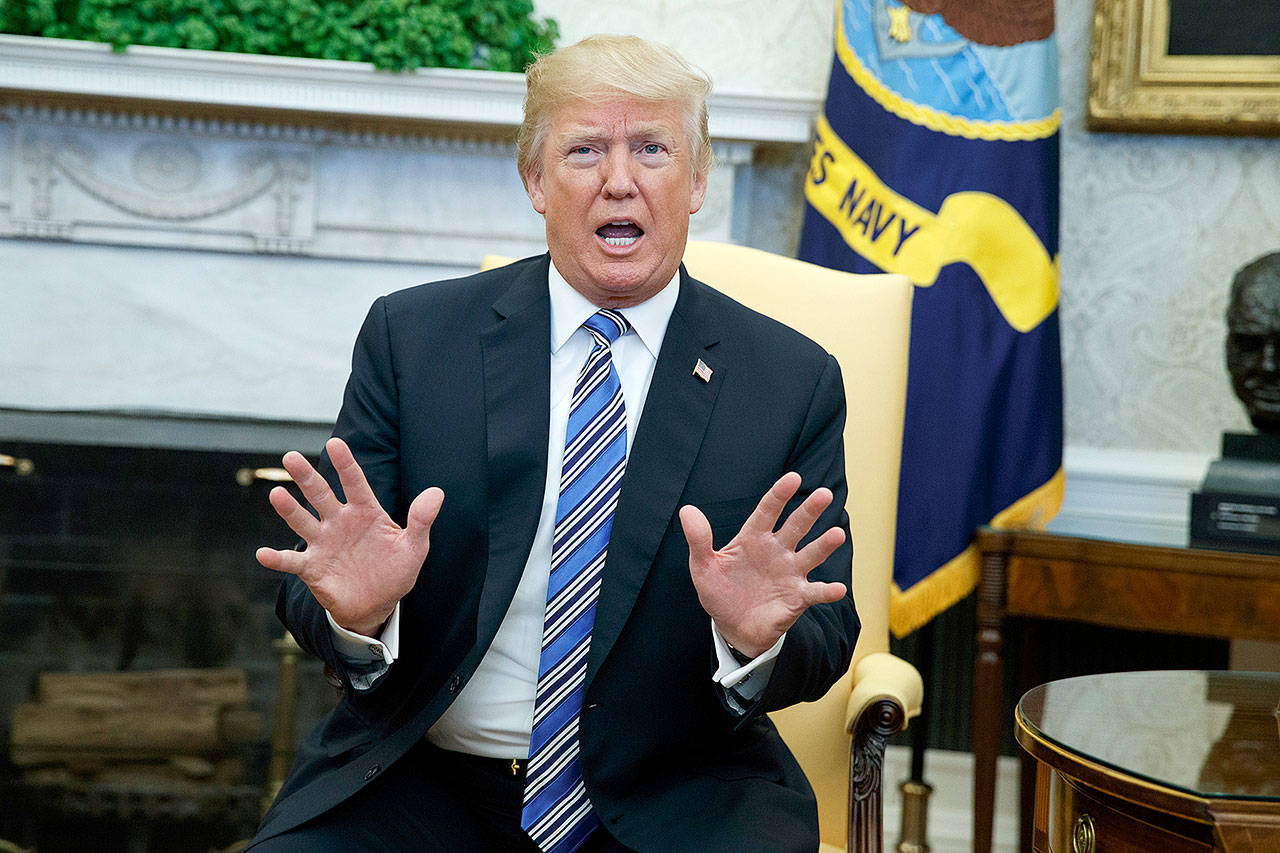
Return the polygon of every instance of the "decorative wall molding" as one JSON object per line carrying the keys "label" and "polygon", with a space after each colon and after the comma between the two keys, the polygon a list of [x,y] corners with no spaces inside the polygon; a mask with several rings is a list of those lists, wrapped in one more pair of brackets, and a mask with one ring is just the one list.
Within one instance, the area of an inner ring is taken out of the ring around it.
{"label": "decorative wall molding", "polygon": [[88,140],[26,138],[21,158],[37,167],[29,176],[43,189],[32,211],[34,217],[49,217],[49,188],[57,175],[64,176],[87,194],[124,213],[147,219],[178,222],[207,218],[236,209],[271,191],[282,199],[277,208],[277,229],[280,234],[289,233],[299,185],[309,182],[311,171],[307,156],[281,157],[277,151],[259,152],[243,159],[239,164],[240,180],[226,187],[204,192],[193,192],[201,177],[202,160],[200,151],[179,141],[150,141],[137,146],[131,158],[133,185],[97,171],[95,152]]}
{"label": "decorative wall molding", "polygon": [[[266,253],[298,253],[310,251],[315,236],[317,146],[289,141],[189,137],[176,128],[153,129],[57,120],[59,116],[46,116],[44,121],[16,121],[9,222],[12,234],[36,238],[157,246],[166,245]],[[0,213],[0,234],[5,225]]]}

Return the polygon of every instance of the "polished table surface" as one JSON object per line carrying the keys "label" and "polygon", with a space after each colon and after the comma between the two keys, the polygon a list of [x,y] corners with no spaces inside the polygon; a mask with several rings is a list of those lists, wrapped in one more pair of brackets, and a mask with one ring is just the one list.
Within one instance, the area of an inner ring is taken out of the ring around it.
{"label": "polished table surface", "polygon": [[[1007,616],[1058,620],[1196,636],[1280,641],[1280,557],[1094,540],[1029,531],[981,529],[976,536],[982,562],[977,604],[978,648],[974,679],[974,853],[989,853],[992,845],[996,761],[1002,725],[1004,623]],[[1030,763],[1024,761],[1022,815],[1030,819],[1035,782]],[[1023,851],[1030,849],[1030,834],[1023,832],[1020,839]]]}
{"label": "polished table surface", "polygon": [[1086,834],[1100,851],[1150,848],[1158,837],[1161,850],[1280,851],[1280,674],[1226,672],[1166,671],[1104,674],[1056,681],[1035,688],[1023,695],[1016,712],[1017,740],[1039,763],[1033,848],[1053,852],[1079,850]]}

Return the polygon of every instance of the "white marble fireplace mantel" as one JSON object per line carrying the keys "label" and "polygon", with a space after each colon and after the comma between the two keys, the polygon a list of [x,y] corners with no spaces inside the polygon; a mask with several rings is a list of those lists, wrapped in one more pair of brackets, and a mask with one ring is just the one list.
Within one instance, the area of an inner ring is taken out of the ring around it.
{"label": "white marble fireplace mantel", "polygon": [[[525,255],[541,245],[541,222],[524,201],[510,140],[521,117],[524,78],[520,74],[427,68],[411,73],[378,72],[366,64],[142,47],[116,53],[97,43],[0,35],[0,97],[7,132],[0,153],[13,162],[7,217],[0,221],[0,234],[123,244],[466,264],[493,250]],[[757,145],[806,145],[819,104],[811,98],[716,91],[709,104],[710,124],[718,161],[706,207],[692,227],[699,238],[730,239],[736,172],[751,162]]]}
{"label": "white marble fireplace mantel", "polygon": [[[521,118],[523,79],[520,74],[442,69],[396,74],[355,63],[138,47],[117,54],[103,44],[0,34],[0,285],[10,317],[27,317],[0,353],[0,406],[46,409],[144,409],[290,419],[328,419],[335,413],[354,333],[372,297],[404,286],[474,270],[486,252],[522,256],[545,250],[543,223],[529,205],[514,165],[514,131]],[[693,237],[747,242],[768,214],[753,208],[755,164],[762,149],[802,158],[820,103],[810,96],[716,91],[709,100],[710,124],[717,160],[705,205],[691,223]]]}

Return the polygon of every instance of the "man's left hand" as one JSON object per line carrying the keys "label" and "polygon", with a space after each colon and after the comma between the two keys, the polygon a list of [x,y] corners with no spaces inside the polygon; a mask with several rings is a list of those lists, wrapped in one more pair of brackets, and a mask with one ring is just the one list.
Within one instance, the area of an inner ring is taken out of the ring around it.
{"label": "man's left hand", "polygon": [[753,658],[772,647],[810,605],[837,601],[848,592],[844,584],[808,580],[807,575],[845,542],[843,529],[833,526],[802,548],[796,548],[833,499],[827,488],[816,489],[777,527],[782,511],[801,485],[801,477],[793,472],[785,474],[769,489],[736,536],[720,550],[714,550],[711,527],[703,513],[691,504],[681,508],[679,515],[690,553],[690,571],[701,605],[711,617],[719,633],[734,649]]}

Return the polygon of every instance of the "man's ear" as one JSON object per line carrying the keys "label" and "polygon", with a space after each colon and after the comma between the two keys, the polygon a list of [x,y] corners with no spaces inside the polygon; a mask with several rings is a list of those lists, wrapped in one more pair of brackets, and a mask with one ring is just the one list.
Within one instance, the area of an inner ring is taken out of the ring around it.
{"label": "man's ear", "polygon": [[525,182],[526,189],[534,209],[540,214],[545,215],[546,209],[545,196],[542,189],[542,174],[540,169],[533,169],[526,175]]}
{"label": "man's ear", "polygon": [[690,215],[696,213],[701,207],[705,200],[708,177],[706,173],[695,173],[692,186]]}

